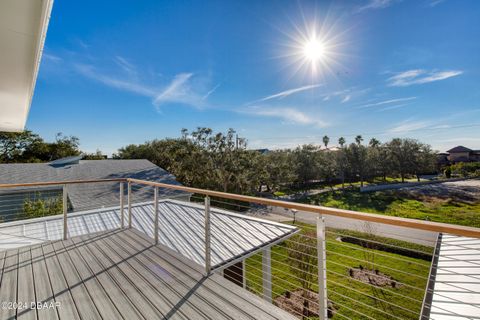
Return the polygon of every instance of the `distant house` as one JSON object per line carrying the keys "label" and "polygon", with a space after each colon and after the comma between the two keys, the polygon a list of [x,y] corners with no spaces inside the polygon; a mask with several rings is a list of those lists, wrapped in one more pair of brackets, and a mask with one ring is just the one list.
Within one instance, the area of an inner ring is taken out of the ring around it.
{"label": "distant house", "polygon": [[[74,180],[91,180],[121,178],[133,178],[179,185],[174,176],[165,170],[144,159],[136,160],[81,160],[81,157],[71,157],[47,163],[24,163],[0,164],[0,184],[16,184],[38,182],[69,181]],[[67,191],[69,211],[79,211],[119,205],[119,193],[120,185],[117,181],[104,183],[67,185]],[[6,215],[14,215],[22,212],[24,204],[27,200],[61,198],[62,192],[62,186],[52,186],[50,187],[23,187],[5,190],[0,190],[0,216],[6,220],[12,220]],[[151,201],[153,192],[151,187],[141,187],[133,185],[132,190],[132,202]],[[188,201],[190,194],[180,192],[163,190],[159,188],[160,196],[174,198]]]}
{"label": "distant house", "polygon": [[449,154],[447,153],[437,153],[437,163],[440,168],[447,166],[451,163],[450,162],[448,159]]}
{"label": "distant house", "polygon": [[475,162],[480,161],[480,150],[473,150],[463,146],[457,146],[453,148],[449,150],[448,150],[446,154],[438,154],[441,155],[446,156],[447,159],[449,163],[468,162]]}
{"label": "distant house", "polygon": [[262,154],[266,154],[270,153],[270,150],[265,148],[261,149],[256,149],[252,150],[258,152]]}
{"label": "distant house", "polygon": [[336,152],[341,150],[342,149],[336,146],[326,147],[320,146],[319,149],[320,151],[325,152]]}

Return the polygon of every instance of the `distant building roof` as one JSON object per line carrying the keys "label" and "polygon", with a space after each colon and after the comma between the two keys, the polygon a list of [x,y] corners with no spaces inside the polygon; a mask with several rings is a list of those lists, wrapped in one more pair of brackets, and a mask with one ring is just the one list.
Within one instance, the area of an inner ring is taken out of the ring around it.
{"label": "distant building roof", "polygon": [[325,148],[321,146],[320,149],[320,151],[333,151],[333,152],[341,150],[342,149],[336,146],[329,147],[325,147]]}
{"label": "distant building roof", "polygon": [[447,151],[449,153],[454,153],[467,152],[471,152],[472,150],[463,146],[457,146]]}
{"label": "distant building roof", "polygon": [[270,150],[266,148],[261,148],[263,149],[255,149],[253,150],[262,154],[266,154],[270,152]]}
{"label": "distant building roof", "polygon": [[433,262],[429,287],[431,296],[426,296],[431,301],[426,301],[428,305],[431,304],[428,316],[425,312],[421,318],[438,319],[470,319],[477,318],[480,313],[480,295],[476,293],[480,292],[480,279],[478,276],[480,270],[480,266],[475,258],[479,255],[480,245],[480,239],[475,238],[461,237],[447,234],[443,234],[438,241],[437,246],[438,254],[436,253],[438,260]]}
{"label": "distant building roof", "polygon": [[[79,180],[88,180],[120,178],[133,178],[179,185],[174,176],[165,170],[144,159],[138,160],[80,160],[64,164],[52,163],[26,163],[0,164],[0,184]],[[74,211],[111,206],[119,204],[119,183],[112,183],[75,184],[68,186],[68,197],[70,204]],[[134,185],[134,202],[150,200],[152,193],[152,187],[143,187]],[[160,188],[161,195],[170,194],[183,194],[181,192]],[[5,194],[11,190],[5,189],[0,191]],[[32,189],[24,189],[27,191]]]}

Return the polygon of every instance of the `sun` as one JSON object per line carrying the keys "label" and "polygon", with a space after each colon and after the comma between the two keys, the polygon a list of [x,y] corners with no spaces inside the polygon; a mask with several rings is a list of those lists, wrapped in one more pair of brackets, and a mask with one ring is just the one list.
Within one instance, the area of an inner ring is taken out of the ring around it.
{"label": "sun", "polygon": [[349,51],[350,45],[348,40],[351,36],[351,28],[347,28],[340,18],[336,18],[334,14],[324,13],[325,17],[310,16],[302,12],[302,19],[298,20],[293,18],[289,18],[291,23],[278,28],[285,37],[281,41],[275,58],[280,58],[282,61],[281,69],[289,69],[285,73],[290,80],[296,77],[309,78],[316,81],[332,79],[348,73],[348,71],[344,63],[352,57]]}
{"label": "sun", "polygon": [[303,53],[306,59],[312,63],[316,63],[325,58],[325,44],[317,39],[315,38],[311,38],[304,44]]}

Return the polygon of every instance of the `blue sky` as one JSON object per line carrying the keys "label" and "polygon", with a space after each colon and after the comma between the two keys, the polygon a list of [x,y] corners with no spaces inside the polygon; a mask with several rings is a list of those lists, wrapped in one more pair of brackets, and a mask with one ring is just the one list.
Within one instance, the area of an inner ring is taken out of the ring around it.
{"label": "blue sky", "polygon": [[[231,127],[248,140],[251,148],[284,148],[306,143],[320,143],[323,135],[329,135],[333,145],[341,135],[351,142],[356,134],[362,134],[367,141],[372,135],[383,141],[397,136],[418,138],[441,151],[460,144],[480,150],[480,1],[442,0],[291,1],[76,1],[56,0],[54,5],[35,93],[27,127],[52,140],[56,132],[78,136],[83,150],[93,152],[98,148],[109,155],[122,146],[158,138],[179,136],[181,128],[193,129],[201,125],[224,131]],[[305,57],[305,44],[314,38],[323,47],[323,55],[313,62]]]}

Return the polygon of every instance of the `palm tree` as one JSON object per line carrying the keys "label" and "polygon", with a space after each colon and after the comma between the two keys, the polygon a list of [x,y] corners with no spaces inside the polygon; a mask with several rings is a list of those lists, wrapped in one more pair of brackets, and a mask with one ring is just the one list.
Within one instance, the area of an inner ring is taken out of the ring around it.
{"label": "palm tree", "polygon": [[379,140],[375,138],[371,138],[371,140],[369,142],[369,146],[372,147],[376,147],[380,145],[380,141]]}
{"label": "palm tree", "polygon": [[360,145],[363,140],[364,140],[362,136],[361,135],[357,135],[355,138],[355,140],[358,146],[359,145]]}
{"label": "palm tree", "polygon": [[330,138],[326,135],[322,138],[324,139],[322,139],[326,149],[329,149],[327,148]]}
{"label": "palm tree", "polygon": [[343,149],[344,145],[346,142],[345,138],[344,137],[340,137],[338,140],[338,144],[339,144],[342,150],[340,150],[339,155],[338,164],[339,162],[340,167],[342,182],[342,190],[344,189],[345,181],[345,149]]}

